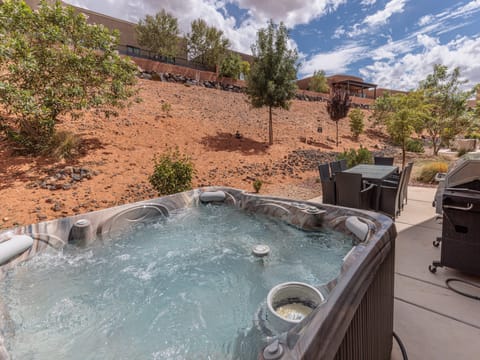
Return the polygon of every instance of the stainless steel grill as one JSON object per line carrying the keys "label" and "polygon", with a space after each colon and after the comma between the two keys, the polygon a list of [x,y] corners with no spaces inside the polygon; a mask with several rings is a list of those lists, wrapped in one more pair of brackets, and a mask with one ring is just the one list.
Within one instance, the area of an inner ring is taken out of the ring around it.
{"label": "stainless steel grill", "polygon": [[436,212],[441,215],[442,213],[442,200],[445,189],[450,188],[463,188],[480,190],[479,179],[480,181],[480,153],[467,153],[461,157],[454,163],[450,167],[446,174],[443,173],[437,174],[436,179],[439,183],[433,204],[436,208]]}
{"label": "stainless steel grill", "polygon": [[433,273],[437,272],[435,268],[445,266],[476,275],[480,275],[480,161],[480,153],[469,153],[457,160],[444,177],[443,183],[438,187],[435,202],[438,208],[440,198],[443,218],[442,227],[442,237],[433,242],[435,246],[441,245],[441,261],[434,261],[428,268]]}

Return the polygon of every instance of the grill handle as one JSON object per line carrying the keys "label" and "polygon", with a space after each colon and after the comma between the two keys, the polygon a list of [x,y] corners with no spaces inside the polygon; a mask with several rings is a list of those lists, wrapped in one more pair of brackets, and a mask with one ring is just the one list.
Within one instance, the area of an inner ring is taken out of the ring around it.
{"label": "grill handle", "polygon": [[456,206],[448,205],[443,205],[443,208],[458,210],[465,211],[470,211],[473,207],[474,206],[473,203],[467,203],[467,206],[465,207]]}

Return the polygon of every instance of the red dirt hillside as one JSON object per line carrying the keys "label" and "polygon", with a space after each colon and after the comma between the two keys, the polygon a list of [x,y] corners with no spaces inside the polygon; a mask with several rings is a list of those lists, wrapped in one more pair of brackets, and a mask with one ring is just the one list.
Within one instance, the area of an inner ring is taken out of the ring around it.
{"label": "red dirt hillside", "polygon": [[[83,141],[75,160],[55,160],[50,158],[13,156],[4,138],[0,140],[0,228],[7,228],[17,224],[27,224],[140,200],[158,196],[147,181],[153,170],[153,155],[176,145],[180,151],[191,156],[196,169],[193,186],[222,185],[253,191],[252,182],[257,178],[264,182],[261,193],[306,199],[320,195],[321,187],[317,180],[316,163],[333,158],[332,151],[337,151],[335,144],[335,123],[329,120],[325,103],[294,100],[289,111],[274,109],[274,145],[266,146],[268,135],[268,108],[251,109],[245,95],[201,87],[145,80],[139,80],[139,96],[144,100],[120,111],[119,118],[106,119],[92,111],[76,121],[65,117],[59,125],[59,129],[71,131],[79,135]],[[371,129],[367,120],[367,135],[360,135],[360,142],[354,142],[350,136],[348,118],[340,122],[340,145],[338,151],[361,145],[371,148],[383,145],[382,134]],[[167,111],[161,106],[166,103],[171,105],[171,110]],[[239,140],[234,135],[238,130],[242,136]]]}

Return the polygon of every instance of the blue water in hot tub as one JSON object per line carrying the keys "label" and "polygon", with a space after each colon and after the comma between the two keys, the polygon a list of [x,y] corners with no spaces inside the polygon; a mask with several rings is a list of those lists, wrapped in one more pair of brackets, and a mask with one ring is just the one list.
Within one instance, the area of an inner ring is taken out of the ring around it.
{"label": "blue water in hot tub", "polygon": [[[99,242],[84,250],[70,245],[59,253],[51,251],[41,254],[10,271],[0,286],[1,297],[10,317],[3,330],[7,347],[13,359],[51,360],[64,359],[240,359],[247,357],[240,351],[238,342],[252,328],[254,315],[272,287],[282,282],[299,281],[317,285],[331,281],[339,272],[343,258],[352,247],[352,239],[340,233],[329,230],[318,232],[305,232],[274,219],[223,206],[204,206],[175,211],[170,216],[142,226],[107,241]],[[256,244],[268,244],[271,249],[270,257],[261,260],[251,255],[251,247]]]}

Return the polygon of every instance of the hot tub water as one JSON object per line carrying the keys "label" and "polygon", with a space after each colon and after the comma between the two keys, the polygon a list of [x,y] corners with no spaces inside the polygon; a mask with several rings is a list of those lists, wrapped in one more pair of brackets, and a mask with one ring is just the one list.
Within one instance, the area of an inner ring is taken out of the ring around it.
{"label": "hot tub water", "polygon": [[[342,259],[352,246],[351,238],[336,232],[304,232],[277,220],[243,212],[233,208],[211,205],[174,211],[171,216],[104,242],[99,242],[88,248],[67,247],[61,254],[51,251],[39,255],[11,270],[0,286],[0,291],[11,320],[4,330],[7,348],[13,359],[185,359],[204,358],[221,359],[242,358],[234,349],[243,348],[234,342],[253,327],[254,314],[273,286],[288,281],[299,281],[315,285],[325,283],[336,277],[342,264]],[[252,255],[252,247],[260,243],[270,246],[270,255],[260,260]]]}

